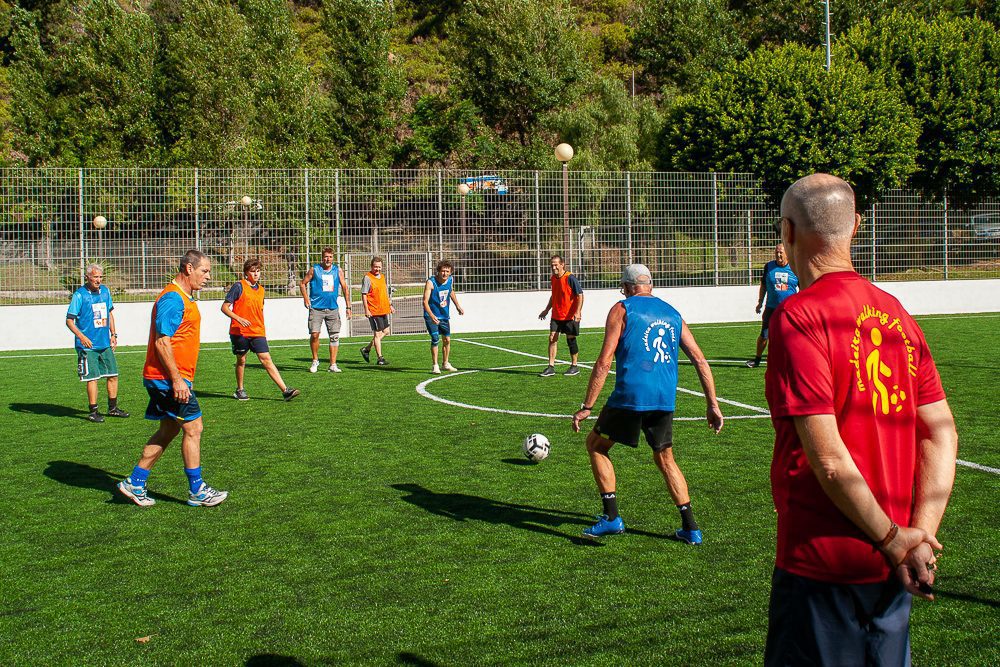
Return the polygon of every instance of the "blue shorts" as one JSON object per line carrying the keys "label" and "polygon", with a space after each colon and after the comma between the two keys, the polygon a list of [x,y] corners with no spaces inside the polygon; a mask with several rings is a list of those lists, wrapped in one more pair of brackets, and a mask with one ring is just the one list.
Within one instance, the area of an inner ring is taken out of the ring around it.
{"label": "blue shorts", "polygon": [[236,334],[230,334],[233,354],[239,356],[244,355],[251,351],[258,355],[265,353],[269,353],[269,347],[266,338],[262,336],[256,337],[246,337]]}
{"label": "blue shorts", "polygon": [[910,665],[909,619],[912,599],[895,576],[882,583],[864,584],[839,584],[823,582],[803,577],[775,568],[773,574],[769,610],[769,621],[764,660],[765,667],[792,665]]}
{"label": "blue shorts", "polygon": [[432,345],[436,345],[439,336],[450,337],[450,320],[446,319],[440,319],[436,325],[429,316],[425,314],[424,319],[427,330],[432,339]]}
{"label": "blue shorts", "polygon": [[[193,390],[187,403],[179,403],[173,396],[171,383],[164,380],[156,380],[144,379],[144,383],[150,398],[144,417],[149,420],[160,421],[167,419],[174,419],[178,421],[188,422],[196,420],[202,416],[199,404]],[[193,384],[185,379],[186,383],[190,389]]]}

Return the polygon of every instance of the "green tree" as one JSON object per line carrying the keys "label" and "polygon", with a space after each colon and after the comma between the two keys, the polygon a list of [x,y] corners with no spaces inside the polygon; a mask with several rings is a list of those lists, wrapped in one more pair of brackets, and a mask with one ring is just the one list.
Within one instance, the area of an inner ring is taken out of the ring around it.
{"label": "green tree", "polygon": [[668,85],[689,90],[710,71],[717,70],[723,61],[744,56],[746,49],[735,28],[735,15],[728,12],[723,0],[641,0],[636,24],[632,36],[633,54],[636,61],[643,66],[646,75],[656,87]]}
{"label": "green tree", "polygon": [[633,170],[651,170],[656,159],[656,137],[660,130],[660,119],[655,106],[650,99],[631,99],[621,81],[593,75],[583,86],[578,99],[574,104],[552,112],[543,118],[542,124],[551,135],[578,148],[573,161],[573,169],[598,171]]}
{"label": "green tree", "polygon": [[541,115],[554,110],[568,102],[572,85],[582,78],[587,69],[582,56],[581,45],[569,8],[559,2],[542,4],[536,0],[469,0],[459,19],[455,33],[461,52],[459,59],[463,78],[462,91],[481,111],[483,119],[503,137],[514,137],[524,146],[528,145]]}
{"label": "green tree", "polygon": [[321,121],[328,145],[338,146],[337,159],[343,163],[359,166],[385,167],[390,166],[395,140],[394,132],[401,101],[405,93],[405,82],[395,56],[390,50],[390,31],[393,24],[388,2],[367,0],[330,0],[324,4],[322,27],[329,40],[329,49],[324,55],[319,77],[326,98]]}
{"label": "green tree", "polygon": [[136,8],[125,10],[116,0],[87,0],[83,2],[64,2],[48,7],[48,22],[40,25],[39,15],[17,8],[12,15],[10,80],[15,141],[30,164],[86,165],[151,164],[159,157],[156,124],[153,116],[156,39],[154,27],[148,16]]}
{"label": "green tree", "polygon": [[904,13],[894,13],[872,24],[864,23],[848,33],[843,42],[850,56],[884,72],[898,84],[923,126],[919,139],[918,168],[910,182],[927,197],[939,198],[946,195],[956,204],[970,204],[1000,195],[1000,34],[990,23],[974,18],[957,19],[942,17],[930,22]]}
{"label": "green tree", "polygon": [[449,163],[461,163],[472,149],[480,124],[477,111],[470,101],[442,94],[422,96],[417,102],[408,122],[412,135],[402,146],[404,160],[411,163],[439,165]]}
{"label": "green tree", "polygon": [[774,50],[759,50],[745,60],[709,77],[697,93],[679,98],[669,111],[660,146],[660,167],[667,169],[749,172],[758,175],[775,204],[786,187],[804,174],[821,171],[837,174],[852,183],[863,201],[888,188],[900,186],[915,169],[919,125],[897,87],[859,63],[848,62],[826,73],[821,53],[794,44]]}

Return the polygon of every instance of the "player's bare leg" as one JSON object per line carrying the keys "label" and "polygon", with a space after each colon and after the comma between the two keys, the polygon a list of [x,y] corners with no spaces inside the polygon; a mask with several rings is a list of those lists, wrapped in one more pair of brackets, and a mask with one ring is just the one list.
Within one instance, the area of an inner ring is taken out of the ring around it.
{"label": "player's bare leg", "polygon": [[310,347],[313,361],[318,361],[319,341],[320,334],[318,331],[314,333],[310,333]]}
{"label": "player's bare leg", "polygon": [[241,354],[236,356],[235,367],[235,373],[237,388],[238,391],[244,388],[244,382],[246,359],[247,354]]}
{"label": "player's bare leg", "polygon": [[662,473],[673,501],[675,505],[684,505],[691,502],[685,477],[674,459],[672,446],[653,453],[654,461]]}
{"label": "player's bare leg", "polygon": [[548,347],[548,366],[554,366],[557,354],[559,334],[559,331],[549,332]]}
{"label": "player's bare leg", "polygon": [[[145,446],[138,462],[138,467],[148,470],[152,469],[165,450],[181,430],[180,424],[175,419],[162,419],[160,423],[158,430],[152,435]],[[200,423],[200,417],[197,421]]]}
{"label": "player's bare leg", "polygon": [[[257,355],[259,360],[271,379],[272,379],[283,393],[287,388],[280,374],[269,353],[265,352]],[[239,386],[242,387],[242,381]]]}

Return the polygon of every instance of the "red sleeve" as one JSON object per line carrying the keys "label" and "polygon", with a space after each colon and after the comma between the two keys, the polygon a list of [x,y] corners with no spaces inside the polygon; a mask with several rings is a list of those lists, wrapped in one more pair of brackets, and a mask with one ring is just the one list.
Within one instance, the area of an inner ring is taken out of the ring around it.
{"label": "red sleeve", "polygon": [[923,334],[914,321],[913,325],[919,339],[919,358],[916,382],[917,388],[917,406],[925,405],[945,399],[946,397],[938,372]]}
{"label": "red sleeve", "polygon": [[777,417],[786,417],[819,414],[835,414],[834,403],[834,387],[830,356],[823,327],[809,324],[809,318],[796,311],[779,308],[771,318],[769,330],[770,344],[767,373],[772,374],[769,384],[768,400],[772,414]]}

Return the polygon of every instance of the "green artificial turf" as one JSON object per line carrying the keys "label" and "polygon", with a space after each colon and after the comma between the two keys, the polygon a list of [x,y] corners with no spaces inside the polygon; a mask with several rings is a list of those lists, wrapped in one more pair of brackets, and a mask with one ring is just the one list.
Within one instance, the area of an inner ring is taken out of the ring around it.
{"label": "green artificial turf", "polygon": [[[699,420],[675,424],[676,455],[689,483],[706,543],[696,549],[668,539],[679,519],[646,447],[613,449],[626,535],[591,543],[579,535],[600,509],[583,442],[565,419],[482,411],[435,402],[415,390],[432,375],[426,339],[400,335],[385,340],[388,368],[363,363],[357,338],[341,345],[341,374],[310,373],[307,344],[274,341],[272,353],[286,381],[303,395],[287,404],[257,363],[247,365],[248,402],[235,402],[232,357],[225,345],[204,345],[195,387],[205,415],[202,455],[205,480],[231,494],[218,508],[190,508],[178,445],[168,450],[149,479],[156,506],[142,509],[118,497],[113,486],[130,471],[154,425],[141,417],[147,399],[140,379],[143,349],[120,350],[121,404],[133,418],[89,424],[72,350],[0,354],[3,381],[0,432],[0,665],[325,665],[332,664],[477,665],[546,664],[587,665],[747,665],[761,662],[776,527],[768,480],[772,435],[769,419],[731,419],[717,437]],[[1000,476],[959,466],[953,501],[938,536],[945,546],[935,603],[915,602],[912,620],[913,659],[918,666],[999,664],[997,564],[1000,560],[996,500]],[[464,372],[427,383],[425,390],[441,399],[502,410],[570,414],[583,398],[588,375],[542,379],[545,332],[455,335],[453,363]],[[961,459],[1000,469],[997,447],[998,316],[921,318],[959,424]],[[710,359],[721,398],[763,408],[763,370],[742,367],[758,331],[750,325],[698,325],[692,330]],[[525,462],[519,444],[532,431],[548,435],[553,451],[541,465]],[[678,417],[703,416],[703,398],[680,395]],[[593,361],[600,347],[600,333],[581,335],[581,360]],[[680,385],[697,389],[693,369],[684,365]],[[726,416],[755,415],[754,409],[726,404]]]}

